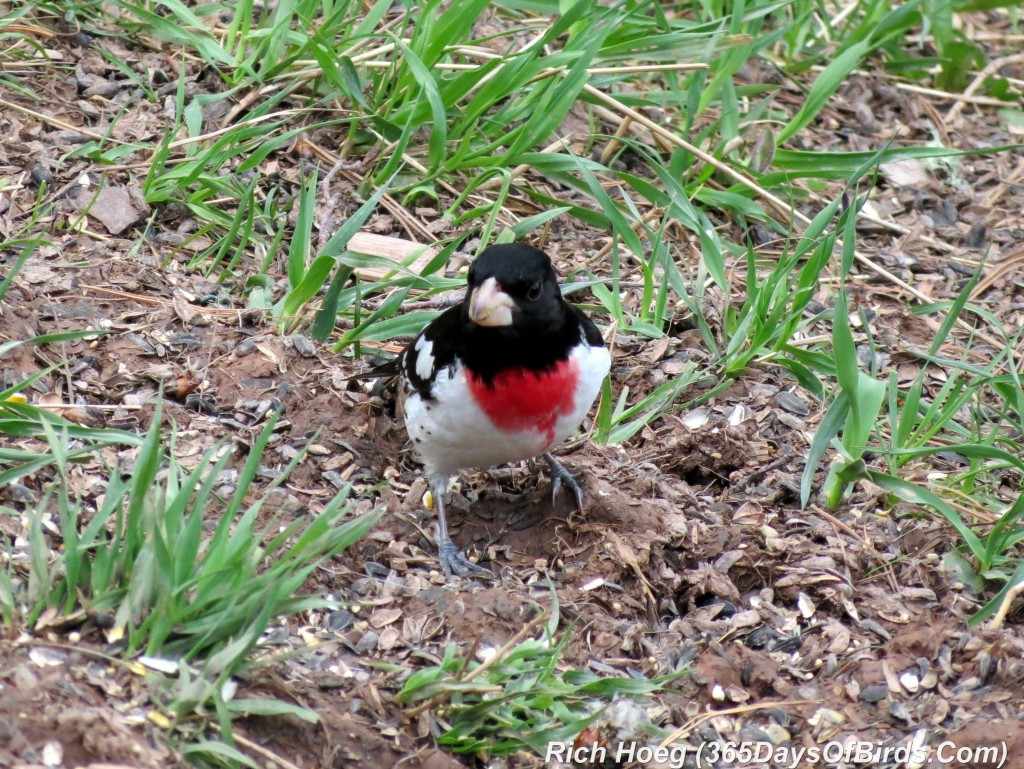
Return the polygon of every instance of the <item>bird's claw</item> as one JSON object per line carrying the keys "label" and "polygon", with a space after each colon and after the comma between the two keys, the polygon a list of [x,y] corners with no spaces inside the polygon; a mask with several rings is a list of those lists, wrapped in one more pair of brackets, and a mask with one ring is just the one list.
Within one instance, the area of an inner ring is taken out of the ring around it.
{"label": "bird's claw", "polygon": [[472,562],[457,547],[451,539],[443,539],[438,542],[439,559],[441,567],[447,579],[471,575],[485,575],[492,578],[495,577],[491,571]]}
{"label": "bird's claw", "polygon": [[551,456],[546,456],[550,465],[553,480],[552,487],[552,505],[556,503],[559,492],[564,484],[573,492],[578,510],[583,513],[584,508],[583,489],[571,473],[567,469]]}

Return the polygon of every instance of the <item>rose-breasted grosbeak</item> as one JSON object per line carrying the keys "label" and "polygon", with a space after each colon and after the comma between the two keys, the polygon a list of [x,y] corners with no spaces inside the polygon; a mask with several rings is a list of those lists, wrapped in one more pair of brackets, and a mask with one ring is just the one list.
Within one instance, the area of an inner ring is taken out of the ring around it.
{"label": "rose-breasted grosbeak", "polygon": [[549,257],[541,250],[521,244],[489,246],[470,267],[466,298],[431,322],[399,356],[398,365],[405,391],[404,416],[409,437],[424,466],[438,510],[437,541],[441,566],[447,577],[489,571],[470,562],[449,538],[443,499],[452,477],[465,468],[484,468],[543,455],[551,466],[554,498],[563,483],[573,490],[578,507],[582,508],[582,488],[549,452],[578,428],[597,396],[610,367],[610,355],[596,326],[582,311],[564,301]]}

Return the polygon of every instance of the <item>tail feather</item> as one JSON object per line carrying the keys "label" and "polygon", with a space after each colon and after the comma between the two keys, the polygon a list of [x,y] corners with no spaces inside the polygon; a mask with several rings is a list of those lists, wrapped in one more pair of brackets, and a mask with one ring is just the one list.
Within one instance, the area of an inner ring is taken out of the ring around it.
{"label": "tail feather", "polygon": [[401,355],[391,360],[385,362],[374,367],[367,371],[354,374],[348,378],[351,380],[358,381],[366,380],[397,377],[401,371]]}

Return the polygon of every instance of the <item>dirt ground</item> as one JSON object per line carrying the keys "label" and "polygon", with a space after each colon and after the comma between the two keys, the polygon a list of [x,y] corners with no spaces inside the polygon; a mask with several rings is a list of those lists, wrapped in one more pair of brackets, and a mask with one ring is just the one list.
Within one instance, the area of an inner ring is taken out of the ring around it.
{"label": "dirt ground", "polygon": [[[716,738],[809,747],[839,740],[897,746],[919,733],[926,744],[1006,745],[1005,768],[1024,768],[1024,639],[1019,608],[999,630],[967,628],[966,619],[985,601],[942,564],[952,532],[930,516],[887,510],[877,489],[861,488],[840,511],[798,507],[799,472],[821,409],[774,368],[753,368],[699,410],[671,412],[623,445],[601,446],[580,439],[559,453],[585,483],[588,511],[571,518],[568,497],[552,503],[547,475],[533,465],[465,475],[449,507],[455,540],[493,568],[500,580],[444,583],[437,569],[429,515],[420,509],[425,485],[386,400],[372,385],[348,379],[367,365],[296,338],[278,336],[263,315],[237,307],[238,286],[221,287],[184,268],[189,257],[156,235],[175,232],[187,218],[182,211],[163,210],[140,242],[142,222],[115,235],[116,223],[91,220],[99,234],[60,232],[26,264],[0,308],[0,342],[93,325],[110,329],[101,340],[15,349],[2,360],[4,386],[59,362],[32,390],[83,406],[81,420],[138,431],[148,426],[160,383],[193,382],[209,407],[201,410],[170,393],[162,418],[179,426],[183,456],[197,457],[224,437],[258,431],[254,405],[272,399],[284,403],[285,437],[266,457],[281,464],[317,432],[324,451],[307,457],[279,500],[291,516],[313,515],[346,480],[356,483],[362,510],[383,504],[389,510],[371,536],[318,571],[309,587],[341,598],[346,609],[292,618],[276,639],[296,655],[242,684],[239,696],[269,693],[316,710],[322,722],[252,717],[237,724],[242,746],[263,766],[374,768],[525,766],[542,763],[525,756],[502,763],[448,755],[433,747],[437,725],[429,715],[410,720],[395,698],[404,671],[435,663],[451,641],[465,652],[480,644],[500,646],[550,601],[547,577],[555,584],[564,622],[578,621],[566,664],[655,675],[689,667],[666,693],[644,703],[652,720],[695,743]],[[0,641],[0,766],[51,765],[55,750],[66,766],[173,767],[184,759],[163,744],[149,710],[145,679],[108,660],[103,630],[87,622],[37,627]],[[1024,152],[963,160],[958,184],[920,166],[881,178],[872,211],[894,226],[863,226],[863,252],[937,300],[952,298],[969,274],[962,257],[976,259],[988,245],[991,279],[976,299],[1010,324],[1020,325],[1021,289],[1010,264],[1024,235]],[[879,148],[899,126],[901,141],[925,140],[952,103],[896,90],[890,81],[864,74],[846,84],[820,123],[800,136],[809,149]],[[64,155],[75,137],[21,113],[0,109],[0,177],[25,182],[40,163],[53,175],[51,196],[62,201],[55,220],[76,210],[75,180],[102,169]],[[857,287],[885,367],[910,378],[918,365],[905,351],[927,347],[936,323],[911,313],[908,295],[865,270]],[[639,397],[692,361],[711,363],[682,315],[665,341],[617,335],[612,382]],[[989,109],[967,104],[956,121],[939,122],[951,146],[974,147],[1009,143]],[[36,110],[75,124],[90,122],[72,83],[38,75]],[[547,243],[562,274],[603,242],[602,234],[565,227]],[[37,503],[50,478],[42,473],[0,490],[0,504],[20,512]],[[68,39],[63,53],[99,79],[119,76]],[[0,227],[9,236],[34,192],[26,188],[21,204],[4,196]],[[112,172],[107,181],[138,204],[132,172]],[[0,531],[12,541],[25,533],[18,517],[0,514]],[[405,236],[384,213],[374,222],[376,232]],[[141,102],[133,124],[152,127],[154,117]],[[74,470],[88,496],[89,464]],[[882,757],[869,765],[882,769],[905,765]],[[996,764],[963,761],[949,765],[978,769]]]}

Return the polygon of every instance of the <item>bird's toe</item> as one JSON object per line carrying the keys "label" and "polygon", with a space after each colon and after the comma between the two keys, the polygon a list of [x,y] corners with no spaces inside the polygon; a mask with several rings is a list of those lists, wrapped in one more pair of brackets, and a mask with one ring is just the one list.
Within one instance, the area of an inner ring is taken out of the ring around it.
{"label": "bird's toe", "polygon": [[563,485],[570,489],[573,493],[578,510],[583,513],[584,505],[584,497],[582,487],[572,474],[561,464],[549,456],[547,457],[550,464],[552,476],[552,505],[556,504],[559,493]]}
{"label": "bird's toe", "polygon": [[484,575],[493,578],[493,572],[469,560],[462,551],[457,548],[453,541],[448,539],[439,542],[439,559],[441,567],[447,579],[471,575]]}

